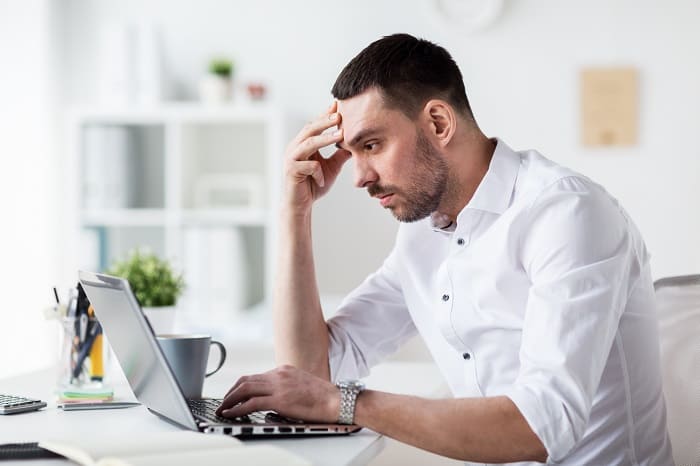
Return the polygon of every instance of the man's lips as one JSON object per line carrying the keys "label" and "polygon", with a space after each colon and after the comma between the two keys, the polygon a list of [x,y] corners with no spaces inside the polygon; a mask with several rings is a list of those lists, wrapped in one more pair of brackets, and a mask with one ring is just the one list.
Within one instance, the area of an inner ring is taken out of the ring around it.
{"label": "man's lips", "polygon": [[393,197],[393,193],[389,193],[391,194],[384,194],[377,196],[382,206],[385,207],[387,206]]}

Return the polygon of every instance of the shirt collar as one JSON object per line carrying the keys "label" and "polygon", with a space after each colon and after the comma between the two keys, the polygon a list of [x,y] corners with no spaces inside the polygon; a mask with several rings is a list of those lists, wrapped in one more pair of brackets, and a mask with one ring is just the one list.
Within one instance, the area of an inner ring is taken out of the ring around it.
{"label": "shirt collar", "polygon": [[456,222],[452,222],[445,226],[445,221],[435,212],[431,217],[431,226],[434,231],[449,232],[454,231],[463,213],[468,209],[486,211],[501,215],[507,209],[510,204],[520,165],[520,156],[501,140],[495,137],[496,146],[487,171],[469,202],[459,214]]}
{"label": "shirt collar", "polygon": [[520,156],[501,140],[496,138],[496,147],[487,171],[470,200],[463,210],[472,209],[501,214],[507,209],[510,204],[520,165]]}

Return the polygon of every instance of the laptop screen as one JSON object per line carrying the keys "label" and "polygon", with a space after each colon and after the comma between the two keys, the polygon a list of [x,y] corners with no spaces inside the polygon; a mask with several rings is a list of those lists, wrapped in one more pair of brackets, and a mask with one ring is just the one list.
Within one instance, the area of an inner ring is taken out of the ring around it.
{"label": "laptop screen", "polygon": [[179,387],[144,315],[127,281],[123,279],[106,275],[80,271],[79,279],[125,375],[137,399],[155,413],[192,430],[197,430],[196,424]]}

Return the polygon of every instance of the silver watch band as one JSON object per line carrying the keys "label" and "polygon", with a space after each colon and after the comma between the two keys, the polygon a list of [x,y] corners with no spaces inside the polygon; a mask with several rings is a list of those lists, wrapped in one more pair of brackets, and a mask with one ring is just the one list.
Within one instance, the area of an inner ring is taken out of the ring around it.
{"label": "silver watch band", "polygon": [[364,385],[358,381],[340,381],[336,384],[340,391],[340,406],[338,422],[340,424],[353,424],[355,411],[356,401],[359,394],[364,388]]}

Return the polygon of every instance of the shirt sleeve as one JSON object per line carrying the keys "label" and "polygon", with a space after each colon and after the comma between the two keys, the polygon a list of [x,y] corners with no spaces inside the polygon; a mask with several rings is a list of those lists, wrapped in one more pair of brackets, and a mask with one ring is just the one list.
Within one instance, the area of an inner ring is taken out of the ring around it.
{"label": "shirt sleeve", "polygon": [[506,395],[511,398],[546,448],[551,460],[559,461],[575,446],[585,432],[593,401],[617,332],[619,322],[628,298],[639,276],[642,264],[646,259],[640,237],[622,209],[602,188],[585,179],[572,177],[561,180],[541,194],[528,211],[528,231],[522,238],[522,262],[531,282],[524,320],[520,354],[521,367],[515,383]]}
{"label": "shirt sleeve", "polygon": [[396,253],[392,252],[379,269],[370,276],[344,299],[335,315],[327,321],[330,336],[329,357],[330,372],[332,381],[343,379],[357,379],[367,376],[371,367],[395,351],[412,336],[416,334],[416,329],[406,306],[396,268]]}

